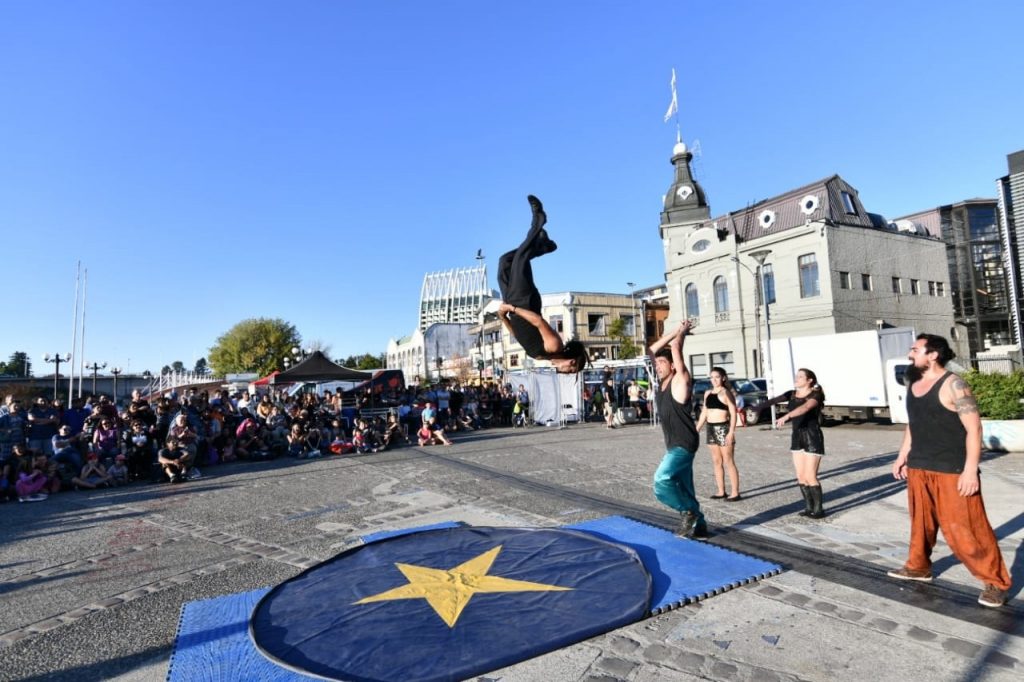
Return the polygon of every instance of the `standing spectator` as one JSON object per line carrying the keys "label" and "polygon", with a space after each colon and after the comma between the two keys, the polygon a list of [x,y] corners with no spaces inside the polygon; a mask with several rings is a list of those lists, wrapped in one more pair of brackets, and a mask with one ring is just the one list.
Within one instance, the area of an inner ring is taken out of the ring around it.
{"label": "standing spectator", "polygon": [[[706,439],[711,454],[713,471],[717,491],[710,498],[737,501],[741,499],[739,488],[739,474],[734,460],[735,434],[738,413],[726,372],[720,367],[713,367],[710,373],[711,386],[703,395],[703,408],[695,428],[698,433],[706,423]],[[727,474],[732,490],[732,496],[727,497],[725,489],[725,478]]]}
{"label": "standing spectator", "polygon": [[607,428],[616,428],[615,421],[616,392],[614,383],[614,379],[610,378],[600,387],[603,393],[602,400],[604,411],[604,416]]}
{"label": "standing spectator", "polygon": [[44,397],[36,398],[35,403],[28,412],[27,419],[29,430],[28,435],[29,447],[33,450],[49,455],[53,455],[52,444],[52,437],[58,433],[59,418],[56,412],[51,407],[48,399]]}
{"label": "standing spectator", "polygon": [[979,472],[982,444],[981,420],[973,394],[963,379],[945,368],[954,355],[946,339],[938,335],[920,334],[908,355],[913,364],[908,370],[907,410],[909,419],[898,455],[892,467],[894,478],[906,480],[911,527],[908,557],[903,567],[889,572],[889,576],[903,580],[929,582],[933,579],[931,556],[940,529],[951,551],[985,587],[977,600],[983,606],[995,608],[1005,605],[1012,581],[984,507]]}
{"label": "standing spectator", "polygon": [[14,445],[23,445],[25,441],[26,418],[21,406],[21,400],[12,396],[8,396],[5,406],[7,410],[4,414],[0,415],[0,461],[12,456]]}
{"label": "standing spectator", "polygon": [[72,398],[70,407],[64,410],[62,417],[61,424],[69,426],[70,435],[77,436],[82,433],[86,419],[91,411],[84,407],[84,403],[83,399],[79,397]]}

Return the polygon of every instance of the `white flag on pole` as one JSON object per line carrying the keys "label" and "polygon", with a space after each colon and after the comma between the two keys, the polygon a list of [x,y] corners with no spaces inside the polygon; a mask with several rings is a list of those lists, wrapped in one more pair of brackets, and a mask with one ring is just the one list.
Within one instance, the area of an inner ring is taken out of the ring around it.
{"label": "white flag on pole", "polygon": [[672,96],[670,104],[664,118],[664,122],[668,122],[674,114],[675,115],[678,111],[678,105],[676,85],[676,73],[673,66],[672,70],[671,85]]}

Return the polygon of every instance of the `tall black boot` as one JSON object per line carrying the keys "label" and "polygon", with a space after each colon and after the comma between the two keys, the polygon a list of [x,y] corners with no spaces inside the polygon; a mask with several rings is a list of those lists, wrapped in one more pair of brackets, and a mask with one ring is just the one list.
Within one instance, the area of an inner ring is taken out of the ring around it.
{"label": "tall black boot", "polygon": [[823,495],[821,484],[813,486],[807,486],[811,500],[811,509],[808,515],[809,518],[818,519],[822,518],[826,515],[822,508],[823,500]]}
{"label": "tall black boot", "polygon": [[809,516],[811,513],[813,508],[810,490],[808,485],[800,484],[799,485],[805,505],[805,509],[798,514],[801,516]]}

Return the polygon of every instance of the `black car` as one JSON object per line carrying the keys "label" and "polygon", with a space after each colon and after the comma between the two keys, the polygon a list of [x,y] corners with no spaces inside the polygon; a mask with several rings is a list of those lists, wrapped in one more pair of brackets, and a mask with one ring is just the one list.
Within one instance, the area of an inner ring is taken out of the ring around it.
{"label": "black car", "polygon": [[[730,382],[739,395],[743,400],[743,409],[747,424],[755,424],[770,413],[766,410],[759,410],[760,406],[767,401],[766,381],[762,379],[731,378]],[[694,419],[698,419],[703,406],[704,393],[712,386],[709,378],[694,380],[692,392],[692,407]]]}

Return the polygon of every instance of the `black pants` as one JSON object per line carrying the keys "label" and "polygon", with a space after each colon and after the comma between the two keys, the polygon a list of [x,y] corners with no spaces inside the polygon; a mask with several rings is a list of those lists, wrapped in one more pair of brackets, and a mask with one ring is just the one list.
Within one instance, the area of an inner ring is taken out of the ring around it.
{"label": "black pants", "polygon": [[521,307],[540,314],[541,310],[541,296],[534,282],[530,260],[553,250],[543,230],[547,218],[542,210],[535,212],[531,227],[525,239],[517,248],[502,255],[499,261],[498,274],[499,289],[504,302],[517,307]]}

